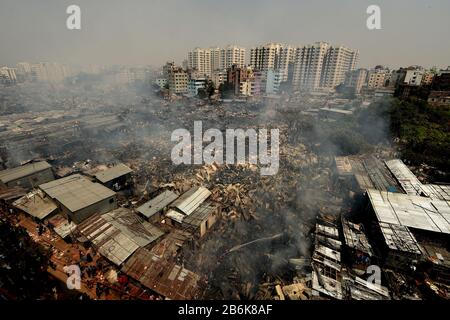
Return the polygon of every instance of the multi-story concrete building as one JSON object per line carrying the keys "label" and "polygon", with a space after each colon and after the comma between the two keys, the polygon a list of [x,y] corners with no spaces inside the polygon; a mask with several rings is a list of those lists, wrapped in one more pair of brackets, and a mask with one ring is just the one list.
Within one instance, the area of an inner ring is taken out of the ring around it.
{"label": "multi-story concrete building", "polygon": [[283,81],[287,80],[288,73],[289,63],[293,61],[295,54],[295,50],[292,46],[272,43],[267,44],[252,48],[250,52],[250,65],[253,69],[262,71],[266,72],[270,69],[280,70],[283,71]]}
{"label": "multi-story concrete building", "polygon": [[206,87],[207,79],[205,78],[192,78],[188,80],[188,94],[189,96],[194,97],[198,95],[198,90]]}
{"label": "multi-story concrete building", "polygon": [[325,88],[329,88],[331,89],[344,82],[346,73],[355,69],[356,67],[359,52],[342,46],[335,47],[331,46],[327,51],[324,58],[324,63],[320,83],[320,87]]}
{"label": "multi-story concrete building", "polygon": [[374,89],[381,88],[385,87],[387,83],[390,79],[390,74],[391,76],[390,70],[382,66],[377,66],[373,69],[369,70],[367,77],[367,87],[371,89]]}
{"label": "multi-story concrete building", "polygon": [[243,68],[238,67],[237,65],[233,65],[232,67],[228,68],[227,73],[227,83],[233,86],[233,90],[235,95],[239,95],[241,92],[241,83],[246,81],[247,79],[251,77],[251,70],[245,67]]}
{"label": "multi-story concrete building", "polygon": [[165,78],[157,78],[154,83],[160,88],[162,89],[163,88],[168,84],[168,80]]}
{"label": "multi-story concrete building", "polygon": [[[220,50],[220,69],[224,70],[229,68],[233,65],[236,65],[241,68],[245,66],[245,56],[246,52],[245,48],[239,47],[235,45],[230,45],[226,47],[221,49]],[[219,68],[216,68],[212,70],[216,70]]]}
{"label": "multi-story concrete building", "polygon": [[8,84],[12,84],[16,82],[17,80],[17,78],[16,73],[14,68],[10,68],[5,66],[4,67],[0,67],[0,83]]}
{"label": "multi-story concrete building", "polygon": [[322,72],[325,56],[329,48],[329,44],[324,42],[316,42],[318,43],[297,48],[295,56],[293,79],[293,85],[294,89],[298,89],[304,91],[312,91],[318,89],[320,86]]}
{"label": "multi-story concrete building", "polygon": [[358,57],[358,51],[341,46],[332,46],[325,42],[317,42],[314,44],[297,48],[295,53],[293,77],[293,85],[294,89],[298,89],[304,91],[313,91],[319,89],[332,89],[344,82],[346,73],[355,69]]}
{"label": "multi-story concrete building", "polygon": [[209,48],[210,54],[210,71],[211,69],[210,75],[215,70],[223,69],[222,65],[222,61],[221,56],[222,49],[218,48],[219,47],[215,47],[213,48]]}
{"label": "multi-story concrete building", "polygon": [[46,62],[39,62],[41,63],[31,64],[31,78],[33,81],[54,82],[52,83],[60,82],[72,74],[71,70],[66,66],[62,64],[58,63]]}
{"label": "multi-story concrete building", "polygon": [[397,87],[402,85],[417,86],[421,86],[422,78],[424,74],[424,70],[420,67],[416,66],[412,66],[407,68],[401,68],[396,70],[392,73],[390,82],[390,86]]}
{"label": "multi-story concrete building", "polygon": [[230,45],[224,48],[220,48],[216,47],[212,48],[197,48],[188,53],[188,61],[187,65],[189,69],[197,69],[202,75],[211,76],[213,71],[220,70],[225,70],[234,65],[241,67],[245,67],[245,57],[246,49],[234,45]]}
{"label": "multi-story concrete building", "polygon": [[267,72],[266,77],[266,84],[265,93],[269,95],[272,94],[277,94],[279,93],[279,89],[281,84],[285,78],[285,72],[280,70],[269,69]]}
{"label": "multi-story concrete building", "polygon": [[434,77],[432,84],[433,91],[434,90],[450,90],[450,66],[445,70],[440,70],[438,74]]}
{"label": "multi-story concrete building", "polygon": [[176,67],[174,62],[168,62],[163,66],[162,70],[162,74],[163,78],[167,79],[168,81],[170,73],[176,68]]}
{"label": "multi-story concrete building", "polygon": [[404,84],[416,86],[420,86],[422,82],[423,74],[424,76],[424,71],[421,69],[410,69],[406,71],[406,72],[404,80],[403,79]]}
{"label": "multi-story concrete building", "polygon": [[347,72],[344,84],[346,88],[350,88],[354,91],[353,92],[357,94],[361,92],[362,87],[366,84],[367,74],[367,70],[361,68],[356,70],[350,71]]}
{"label": "multi-story concrete building", "polygon": [[187,94],[188,92],[188,75],[186,71],[185,71],[180,67],[173,67],[170,71],[168,76],[169,90],[171,93],[178,94]]}
{"label": "multi-story concrete building", "polygon": [[227,78],[227,72],[225,71],[220,70],[217,70],[213,71],[211,76],[210,79],[214,84],[217,89],[221,83],[222,84],[226,82]]}
{"label": "multi-story concrete building", "polygon": [[421,86],[422,85],[431,85],[432,82],[435,75],[434,73],[428,71],[426,72],[425,72],[422,78]]}
{"label": "multi-story concrete building", "polygon": [[212,75],[211,74],[212,69],[211,54],[211,49],[209,49],[195,48],[194,50],[189,52],[188,55],[188,68],[190,69],[194,69],[198,70],[201,74],[208,76]]}

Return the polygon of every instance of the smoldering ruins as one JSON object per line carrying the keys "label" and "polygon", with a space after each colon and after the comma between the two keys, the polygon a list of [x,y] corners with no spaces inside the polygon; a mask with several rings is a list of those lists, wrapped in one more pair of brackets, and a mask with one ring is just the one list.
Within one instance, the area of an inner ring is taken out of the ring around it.
{"label": "smoldering ruins", "polygon": [[[51,86],[30,83],[2,89],[0,96],[2,111],[0,127],[2,221],[22,228],[49,258],[48,277],[65,283],[67,276],[62,270],[65,265],[78,264],[82,270],[82,294],[94,299],[399,299],[448,298],[449,268],[448,235],[450,231],[450,188],[444,185],[421,180],[401,161],[382,121],[373,123],[376,128],[364,127],[365,132],[378,132],[383,142],[354,150],[331,138],[328,131],[346,124],[359,109],[367,105],[366,101],[304,95],[279,96],[257,101],[228,101],[188,98],[164,100],[149,88],[118,86],[100,80],[87,84],[82,81]],[[174,165],[170,157],[174,142],[170,141],[173,130],[184,127],[192,133],[194,121],[202,121],[205,128],[217,128],[225,134],[226,129],[278,129],[280,134],[279,171],[274,176],[261,176],[259,164]],[[381,267],[381,286],[368,282],[367,268],[373,264]],[[65,290],[54,287],[61,298]],[[331,112],[342,107],[345,112]]]}

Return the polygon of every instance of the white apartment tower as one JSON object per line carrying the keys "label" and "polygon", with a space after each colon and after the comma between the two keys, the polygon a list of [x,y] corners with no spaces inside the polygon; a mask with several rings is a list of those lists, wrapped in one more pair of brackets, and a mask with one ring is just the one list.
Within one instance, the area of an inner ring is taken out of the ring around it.
{"label": "white apartment tower", "polygon": [[313,91],[319,89],[331,89],[344,82],[345,78],[347,72],[355,70],[359,52],[342,46],[332,46],[325,42],[316,42],[315,44],[297,48],[295,55],[293,82],[294,88],[305,91]]}
{"label": "white apartment tower", "polygon": [[245,66],[245,56],[246,52],[245,48],[242,48],[234,45],[230,45],[220,50],[220,69],[224,70],[229,68],[233,65],[237,65],[241,68]]}
{"label": "white apartment tower", "polygon": [[357,62],[358,56],[358,51],[353,50],[342,46],[336,47],[330,47],[327,52],[325,56],[321,79],[320,87],[325,88],[334,88],[345,81],[345,76],[347,72],[355,70]]}
{"label": "white apartment tower", "polygon": [[320,86],[322,71],[325,57],[329,49],[329,44],[324,42],[317,42],[315,44],[297,48],[295,56],[294,64],[293,87],[305,91],[312,91],[318,89]]}
{"label": "white apartment tower", "polygon": [[270,43],[250,49],[250,65],[252,68],[266,72],[270,69],[279,70],[283,72],[285,80],[287,80],[288,70],[289,63],[294,60],[295,53],[295,49],[292,47],[287,45]]}
{"label": "white apartment tower", "polygon": [[211,65],[210,66],[211,73],[209,74],[210,76],[212,72],[219,69],[222,69],[221,63],[222,61],[221,57],[222,49],[221,49],[217,47],[215,48],[210,48]]}
{"label": "white apartment tower", "polygon": [[210,75],[212,70],[211,69],[211,50],[207,49],[195,48],[194,50],[189,52],[188,55],[188,68],[191,69],[195,69],[199,72],[204,75]]}
{"label": "white apartment tower", "polygon": [[245,49],[234,45],[231,45],[224,48],[197,48],[188,53],[188,68],[198,70],[202,75],[211,76],[213,71],[220,70],[224,70],[235,64],[241,67],[245,66]]}

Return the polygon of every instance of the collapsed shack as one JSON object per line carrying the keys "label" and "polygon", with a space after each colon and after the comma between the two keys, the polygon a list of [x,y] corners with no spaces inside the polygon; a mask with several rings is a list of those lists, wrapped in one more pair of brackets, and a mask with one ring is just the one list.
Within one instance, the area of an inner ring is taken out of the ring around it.
{"label": "collapsed shack", "polygon": [[[316,238],[315,246],[312,257],[312,292],[313,296],[318,296],[322,294],[329,297],[337,299],[342,299],[342,293],[341,282],[342,278],[341,271],[341,244],[339,240],[339,234],[337,226],[330,223],[326,224],[316,223],[316,235],[320,235],[321,238]],[[324,244],[328,240],[322,241],[325,239],[329,239],[336,243],[335,248],[330,248]]]}
{"label": "collapsed shack", "polygon": [[346,260],[350,262],[349,264],[355,272],[364,274],[369,266],[372,264],[372,259],[374,255],[372,248],[365,233],[363,224],[357,224],[350,221],[342,216],[341,222],[342,224],[345,247],[346,247]]}

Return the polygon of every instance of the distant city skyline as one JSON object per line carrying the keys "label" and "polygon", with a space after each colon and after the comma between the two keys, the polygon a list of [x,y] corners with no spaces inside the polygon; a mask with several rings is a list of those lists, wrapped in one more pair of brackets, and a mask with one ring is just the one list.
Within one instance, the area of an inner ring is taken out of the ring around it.
{"label": "distant city skyline", "polygon": [[[412,65],[420,65],[427,68],[434,66],[445,68],[450,65],[450,43],[447,39],[450,28],[450,2],[445,0],[428,0],[368,1],[364,0],[318,1],[307,0],[303,1],[286,0],[272,1],[204,0],[166,1],[158,0],[149,2],[138,0],[129,2],[97,0],[20,2],[9,0],[2,0],[0,14],[0,65],[14,66],[18,62],[26,61],[31,62],[48,61],[79,65],[150,65],[158,67],[168,61],[174,61],[179,64],[186,59],[188,52],[196,47],[224,47],[230,44],[247,48],[246,62],[249,63],[249,52],[252,47],[271,42],[287,44],[297,47],[311,44],[318,41],[324,41],[334,45],[341,45],[360,51],[358,67],[369,68],[379,64],[394,68]],[[366,7],[374,3],[381,7],[382,30],[367,30],[366,25]],[[65,25],[67,16],[66,9],[71,4],[80,5],[82,14],[82,30],[68,30]]]}

